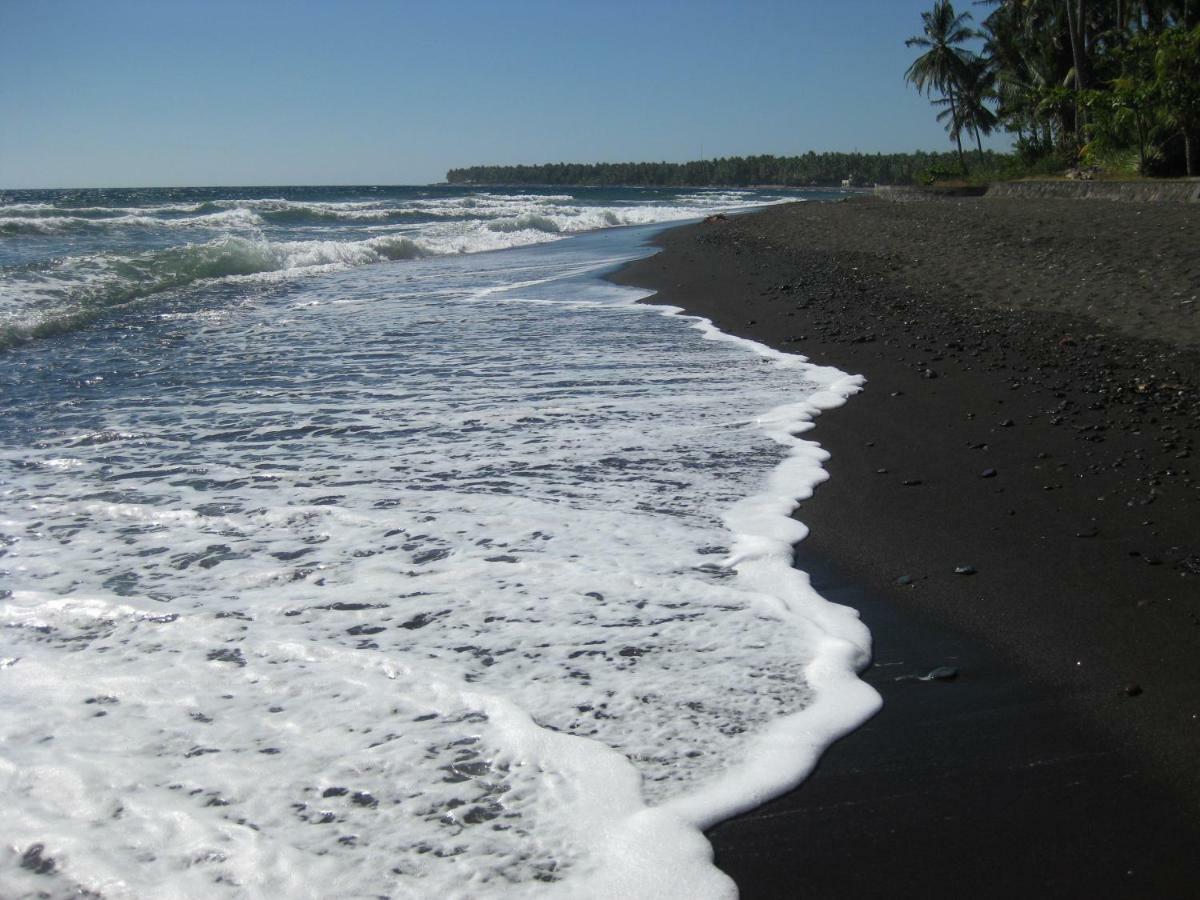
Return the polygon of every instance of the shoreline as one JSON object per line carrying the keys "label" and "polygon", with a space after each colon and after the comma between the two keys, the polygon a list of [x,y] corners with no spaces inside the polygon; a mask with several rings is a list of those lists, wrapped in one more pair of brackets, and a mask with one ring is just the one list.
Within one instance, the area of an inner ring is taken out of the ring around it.
{"label": "shoreline", "polygon": [[[818,421],[811,437],[832,453],[829,479],[796,513],[812,532],[796,553],[824,597],[858,607],[875,640],[875,664],[863,676],[885,695],[883,712],[830,749],[809,781],[792,793],[710,830],[719,865],[736,879],[743,897],[908,895],[955,886],[986,896],[1186,896],[1195,888],[1193,848],[1200,844],[1200,779],[1193,761],[1200,737],[1200,485],[1191,475],[1200,422],[1200,263],[1193,252],[1200,217],[1186,206],[977,199],[898,204],[858,197],[848,202],[793,204],[665,232],[655,240],[664,252],[629,264],[609,278],[659,292],[647,301],[679,306],[727,331],[868,378],[865,391]],[[959,670],[951,681],[896,681],[944,665]]]}

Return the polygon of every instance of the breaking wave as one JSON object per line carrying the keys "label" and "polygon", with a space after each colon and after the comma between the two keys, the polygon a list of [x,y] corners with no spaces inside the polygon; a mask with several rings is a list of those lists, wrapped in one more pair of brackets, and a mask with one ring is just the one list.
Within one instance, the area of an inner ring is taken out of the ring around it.
{"label": "breaking wave", "polygon": [[256,228],[265,224],[262,218],[249,209],[233,209],[185,218],[166,218],[115,210],[117,214],[104,216],[54,215],[44,212],[15,216],[0,217],[0,234],[13,235],[58,235],[81,231],[118,228],[203,228],[226,229]]}
{"label": "breaking wave", "polygon": [[132,254],[101,254],[71,259],[66,267],[27,266],[23,273],[6,273],[10,282],[24,274],[28,293],[42,302],[26,307],[27,318],[11,320],[0,325],[0,348],[38,337],[62,333],[86,325],[104,312],[156,295],[205,282],[290,277],[378,262],[411,259],[429,255],[429,251],[410,239],[396,236],[374,238],[358,242],[319,241],[274,242],[228,235],[206,242]]}
{"label": "breaking wave", "polygon": [[322,188],[294,198],[221,195],[214,190],[196,189],[93,192],[89,196],[35,191],[28,202],[0,202],[0,235],[12,238],[0,252],[0,348],[86,326],[102,313],[150,298],[216,282],[277,281],[339,269],[430,256],[487,252],[557,240],[576,233],[620,226],[653,224],[695,218],[717,209],[736,210],[781,200],[743,191],[674,193],[669,191],[560,194],[469,192],[410,189],[376,189],[357,200],[351,190],[339,197]]}

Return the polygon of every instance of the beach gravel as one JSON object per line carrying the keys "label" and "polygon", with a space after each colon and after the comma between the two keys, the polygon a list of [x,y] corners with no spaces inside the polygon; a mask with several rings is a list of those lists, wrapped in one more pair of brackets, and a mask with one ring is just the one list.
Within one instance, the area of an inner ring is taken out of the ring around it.
{"label": "beach gravel", "polygon": [[[711,319],[719,328],[868,378],[864,393],[819,420],[811,436],[831,452],[830,479],[796,513],[812,530],[797,556],[825,596],[858,607],[875,638],[875,665],[865,675],[886,698],[883,713],[831,749],[813,777],[796,792],[711,831],[719,863],[735,877],[744,897],[903,897],[966,889],[973,897],[1193,897],[1200,829],[1200,471],[1190,465],[1200,434],[1200,206],[1074,200],[1001,200],[982,197],[899,204],[870,198],[790,204],[663,233],[662,253],[626,266],[613,280],[659,291],[653,299]],[[941,664],[969,673],[950,691],[903,691],[894,674]]]}

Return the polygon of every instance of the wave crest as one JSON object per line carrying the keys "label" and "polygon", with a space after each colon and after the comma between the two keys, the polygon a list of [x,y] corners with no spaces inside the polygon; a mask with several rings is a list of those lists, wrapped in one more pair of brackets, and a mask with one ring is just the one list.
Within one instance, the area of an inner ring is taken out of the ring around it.
{"label": "wave crest", "polygon": [[495,219],[486,224],[487,229],[496,232],[502,233],[526,230],[534,230],[556,235],[562,230],[558,222],[548,216],[530,212],[526,212],[512,218]]}
{"label": "wave crest", "polygon": [[431,251],[406,237],[384,236],[356,242],[322,241],[273,242],[263,239],[226,235],[211,241],[134,254],[99,254],[73,259],[66,273],[39,264],[24,268],[26,294],[39,299],[39,310],[0,324],[0,347],[81,328],[102,313],[156,295],[200,283],[253,279],[271,276],[282,278],[379,262],[420,258]]}
{"label": "wave crest", "polygon": [[[717,208],[734,209],[780,201],[737,192],[683,194],[673,197],[658,194],[609,202],[588,195],[480,192],[468,194],[429,192],[339,200],[268,197],[212,197],[187,201],[150,194],[145,204],[80,206],[50,202],[0,203],[0,235],[29,235],[29,240],[10,242],[19,251],[1,259],[8,263],[0,269],[0,348],[30,338],[82,328],[105,311],[206,283],[244,280],[272,282],[349,267],[432,256],[486,252],[553,241],[577,232],[688,219]],[[221,236],[209,239],[202,229],[216,230]]]}
{"label": "wave crest", "polygon": [[91,217],[71,215],[52,215],[42,214],[0,217],[0,234],[17,235],[55,235],[118,228],[189,228],[193,227],[223,229],[257,229],[265,224],[264,219],[249,209],[233,209],[185,218],[165,218],[134,213],[103,217]]}

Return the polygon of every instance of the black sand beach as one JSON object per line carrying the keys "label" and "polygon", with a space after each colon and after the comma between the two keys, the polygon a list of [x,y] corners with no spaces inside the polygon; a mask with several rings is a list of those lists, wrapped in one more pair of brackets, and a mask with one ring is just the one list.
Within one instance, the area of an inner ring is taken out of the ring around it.
{"label": "black sand beach", "polygon": [[[658,290],[654,299],[712,319],[720,328],[868,377],[866,391],[820,420],[812,436],[831,452],[830,479],[796,513],[812,530],[796,556],[826,596],[859,607],[875,638],[875,663],[864,675],[883,693],[886,707],[875,719],[831,748],[814,775],[794,793],[711,830],[718,863],[735,878],[744,897],[926,897],[962,892],[974,897],[1192,897],[1200,890],[1200,326],[1200,206],[985,198],[896,203],[858,198],[845,202],[796,204],[668,232],[659,239],[664,252],[623,269],[613,280]],[[949,680],[911,680],[941,665],[958,671]]]}

